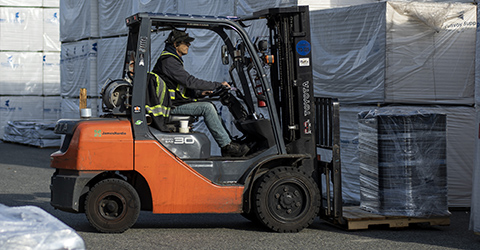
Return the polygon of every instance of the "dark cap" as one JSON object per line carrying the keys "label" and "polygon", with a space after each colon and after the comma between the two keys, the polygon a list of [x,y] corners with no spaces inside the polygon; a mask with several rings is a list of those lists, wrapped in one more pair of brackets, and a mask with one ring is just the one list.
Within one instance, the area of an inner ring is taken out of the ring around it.
{"label": "dark cap", "polygon": [[176,42],[182,42],[189,43],[195,40],[195,38],[190,37],[189,34],[183,31],[178,30],[174,29],[169,35],[166,41],[168,43],[174,44]]}

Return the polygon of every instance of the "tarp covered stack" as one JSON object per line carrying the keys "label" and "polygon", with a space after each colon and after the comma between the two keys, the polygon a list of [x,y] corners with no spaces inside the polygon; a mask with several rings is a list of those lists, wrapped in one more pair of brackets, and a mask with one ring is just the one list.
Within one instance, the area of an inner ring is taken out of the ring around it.
{"label": "tarp covered stack", "polygon": [[14,142],[36,146],[41,148],[46,147],[58,147],[60,143],[61,136],[54,133],[54,129],[56,120],[51,121],[45,120],[39,121],[8,121],[5,127],[5,132],[3,138],[4,141]]}
{"label": "tarp covered stack", "polygon": [[447,163],[448,205],[454,207],[469,207],[472,187],[471,178],[475,154],[472,139],[476,133],[474,113],[475,93],[475,66],[477,6],[470,3],[448,2],[423,2],[387,1],[340,8],[311,11],[312,44],[315,90],[316,96],[329,96],[339,98],[341,105],[341,143],[343,171],[344,200],[349,203],[359,204],[360,200],[358,133],[358,113],[379,107],[398,106],[411,112],[420,108],[447,115]]}

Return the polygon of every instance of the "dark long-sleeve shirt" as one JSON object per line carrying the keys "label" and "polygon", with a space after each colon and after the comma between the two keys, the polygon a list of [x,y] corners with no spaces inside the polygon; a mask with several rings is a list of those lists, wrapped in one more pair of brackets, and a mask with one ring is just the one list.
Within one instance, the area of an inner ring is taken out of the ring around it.
{"label": "dark long-sleeve shirt", "polygon": [[[197,97],[196,92],[207,91],[213,90],[223,85],[219,82],[202,80],[190,74],[184,69],[183,60],[176,52],[173,46],[166,45],[165,50],[159,58],[153,70],[153,72],[161,76],[164,81],[166,82],[169,89],[173,89],[179,92],[172,104],[184,103],[189,101],[189,98],[193,98]],[[181,91],[181,87],[186,88],[185,91]]]}

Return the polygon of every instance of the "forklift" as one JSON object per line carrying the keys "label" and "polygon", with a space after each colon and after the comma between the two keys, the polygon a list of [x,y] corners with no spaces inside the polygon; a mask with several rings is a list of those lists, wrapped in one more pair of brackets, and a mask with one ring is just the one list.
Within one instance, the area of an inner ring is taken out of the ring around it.
{"label": "forklift", "polygon": [[[338,225],[346,225],[342,204],[339,122],[339,102],[333,98],[314,98],[309,15],[308,6],[264,9],[242,18],[150,13],[139,13],[125,19],[129,31],[122,79],[108,80],[101,91],[104,113],[101,117],[58,120],[54,131],[65,136],[60,149],[51,155],[51,167],[56,169],[51,179],[51,205],[60,210],[75,213],[85,213],[90,224],[100,232],[121,233],[133,226],[142,210],[163,214],[237,213],[276,232],[297,232],[309,226],[317,216]],[[204,133],[193,131],[180,124],[190,124],[194,118],[187,116],[169,116],[167,122],[172,131],[162,131],[151,126],[150,116],[145,108],[148,74],[157,58],[152,58],[152,52],[163,50],[163,41],[156,43],[154,37],[174,29],[186,30],[201,29],[211,31],[225,44],[219,48],[222,62],[228,68],[232,89],[217,89],[211,98],[227,107],[234,119],[234,126],[243,134],[238,140],[249,145],[251,149],[246,156],[238,157],[224,157],[211,154],[211,141]],[[260,21],[267,23],[269,35],[255,41],[246,33],[247,22]],[[326,160],[318,156],[320,151],[327,151],[332,156]],[[129,71],[129,64],[133,60],[135,73]]]}

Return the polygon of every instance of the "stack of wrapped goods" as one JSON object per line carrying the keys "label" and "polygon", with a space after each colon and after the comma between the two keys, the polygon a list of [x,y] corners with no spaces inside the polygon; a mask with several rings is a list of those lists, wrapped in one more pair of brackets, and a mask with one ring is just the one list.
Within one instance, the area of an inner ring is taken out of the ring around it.
{"label": "stack of wrapped goods", "polygon": [[[28,144],[34,138],[29,138],[27,133],[24,137],[6,133],[12,129],[7,128],[16,121],[28,120],[40,122],[44,124],[54,123],[60,116],[60,82],[59,71],[60,53],[59,30],[59,1],[49,0],[40,1],[36,0],[15,1],[7,0],[0,0],[0,72],[1,76],[0,81],[0,138],[4,140]],[[35,138],[36,144],[43,145],[44,138]],[[49,141],[54,135],[47,135]],[[57,147],[61,141],[57,137]],[[9,121],[13,123],[7,125]]]}
{"label": "stack of wrapped goods", "polygon": [[99,36],[98,29],[98,1],[94,0],[66,0],[60,2],[60,31],[61,51],[60,72],[61,86],[60,84],[61,100],[61,118],[79,118],[79,94],[81,88],[86,88],[88,97],[87,107],[91,108],[93,117],[98,114],[98,109],[99,85],[97,81],[97,63],[98,45],[97,40]]}
{"label": "stack of wrapped goods", "polygon": [[315,91],[317,96],[329,96],[339,98],[341,105],[341,143],[343,188],[343,196],[346,203],[359,204],[361,200],[360,192],[361,186],[360,180],[359,123],[357,115],[361,112],[373,110],[380,112],[395,106],[408,113],[420,110],[435,114],[446,114],[447,120],[446,148],[448,203],[449,207],[470,207],[472,185],[471,178],[475,153],[474,138],[476,134],[474,98],[477,6],[470,3],[446,2],[419,2],[387,1],[340,8],[311,11],[312,43],[313,50]]}
{"label": "stack of wrapped goods", "polygon": [[361,208],[373,212],[384,215],[393,216],[426,217],[449,215],[447,203],[446,166],[446,115],[419,111],[414,112],[397,107],[393,109],[365,111],[359,114],[359,143]]}
{"label": "stack of wrapped goods", "polygon": [[[474,231],[476,235],[480,235],[480,107],[480,50],[476,49],[475,73],[476,71],[475,80],[475,103],[476,111],[475,115],[476,119],[475,124],[476,129],[478,127],[477,131],[474,135],[475,147],[475,154],[474,165],[473,178],[472,199],[471,208],[470,229]],[[476,47],[480,49],[480,30],[477,26],[477,34]],[[480,9],[477,8],[477,17],[480,17]]]}

